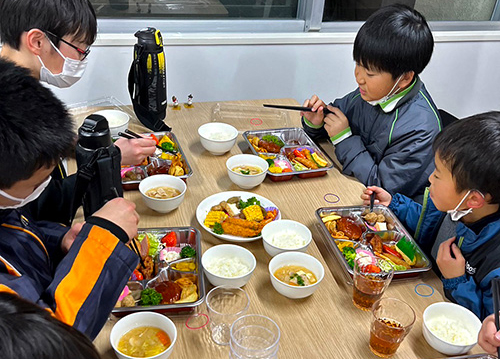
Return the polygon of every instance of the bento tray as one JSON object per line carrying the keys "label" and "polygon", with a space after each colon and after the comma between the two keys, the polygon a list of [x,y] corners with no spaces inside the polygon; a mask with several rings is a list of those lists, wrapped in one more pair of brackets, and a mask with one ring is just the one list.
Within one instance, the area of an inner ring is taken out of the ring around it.
{"label": "bento tray", "polygon": [[[302,128],[292,127],[288,128],[280,128],[265,130],[246,131],[242,135],[253,153],[257,155],[272,156],[277,154],[277,160],[286,162],[291,168],[292,172],[277,173],[273,173],[268,170],[267,175],[274,181],[284,181],[289,180],[296,176],[300,178],[307,178],[318,177],[326,175],[327,171],[333,168],[334,164],[330,159],[314,142],[306,133]],[[287,158],[286,154],[298,148],[307,148],[317,153],[327,162],[327,166],[321,168],[298,171],[294,168],[292,164]],[[261,138],[266,135],[274,135],[280,138],[285,144],[278,154],[258,152],[250,142],[249,138],[254,136]]]}
{"label": "bento tray", "polygon": [[214,122],[220,122],[229,124],[236,128],[240,134],[249,130],[256,130],[269,129],[289,126],[289,115],[287,111],[265,108],[261,106],[252,106],[235,104],[217,103],[212,109],[212,115],[211,120]]}
{"label": "bento tray", "polygon": [[[205,283],[201,263],[202,248],[201,247],[201,235],[198,229],[191,227],[164,227],[160,228],[155,228],[139,229],[138,234],[147,233],[154,233],[159,236],[163,236],[168,233],[173,232],[177,232],[177,247],[181,244],[188,244],[196,249],[196,263],[198,298],[195,302],[187,303],[168,304],[152,306],[118,307],[112,310],[113,314],[120,317],[131,313],[145,311],[152,311],[160,313],[179,314],[188,314],[196,309],[205,300]],[[143,287],[146,288],[146,284],[151,280],[142,280]],[[183,272],[175,271],[179,273]]]}
{"label": "bento tray", "polygon": [[[193,174],[193,172],[179,142],[173,132],[152,132],[160,141],[163,136],[167,136],[176,144],[178,149],[181,154],[186,167],[188,171],[184,175],[176,177],[183,179],[184,181]],[[123,181],[122,177],[122,185],[124,190],[132,190],[137,189],[141,180],[137,180]],[[135,168],[134,171],[141,171],[145,177],[149,176],[147,172],[147,166],[141,165],[137,166],[127,166],[124,168]],[[152,133],[144,133],[144,135],[148,135]],[[158,160],[161,161],[169,161],[167,160]]]}
{"label": "bento tray", "polygon": [[488,354],[474,354],[472,355],[467,355],[459,356],[447,357],[444,359],[497,359],[497,356],[495,356]]}
{"label": "bento tray", "polygon": [[423,264],[422,266],[401,271],[395,271],[394,278],[403,278],[414,277],[428,271],[432,268],[432,263],[424,253],[412,237],[394,214],[388,207],[381,205],[374,205],[373,211],[382,214],[393,221],[394,231],[375,231],[365,226],[361,215],[369,206],[334,207],[324,207],[316,209],[316,216],[319,222],[325,238],[326,245],[329,250],[337,259],[347,276],[353,276],[353,270],[346,261],[344,256],[338,247],[323,221],[320,214],[337,214],[343,217],[348,217],[352,218],[362,226],[365,230],[363,234],[368,233],[377,233],[381,235],[385,232],[398,232],[405,236],[411,242],[415,245],[415,249],[416,255]]}

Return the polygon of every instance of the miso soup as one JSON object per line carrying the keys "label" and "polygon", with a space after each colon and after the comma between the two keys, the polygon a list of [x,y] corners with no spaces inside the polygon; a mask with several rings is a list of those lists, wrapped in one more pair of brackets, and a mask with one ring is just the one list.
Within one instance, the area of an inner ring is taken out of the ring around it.
{"label": "miso soup", "polygon": [[244,165],[240,165],[233,168],[232,167],[232,171],[239,174],[250,175],[255,175],[263,172],[262,168],[261,168],[257,166]]}
{"label": "miso soup", "polygon": [[306,286],[311,285],[317,282],[316,276],[308,269],[302,266],[294,265],[288,265],[281,267],[275,271],[274,276],[279,280],[287,284],[294,286]]}
{"label": "miso soup", "polygon": [[131,330],[122,336],[119,341],[117,348],[121,353],[130,356],[140,358],[148,358],[159,354],[166,350],[171,344],[171,340],[167,333],[157,327],[144,326],[142,327],[138,327]]}
{"label": "miso soup", "polygon": [[180,195],[181,193],[180,191],[174,188],[163,186],[161,187],[157,187],[150,189],[149,190],[145,192],[146,196],[157,199],[166,199],[175,197]]}

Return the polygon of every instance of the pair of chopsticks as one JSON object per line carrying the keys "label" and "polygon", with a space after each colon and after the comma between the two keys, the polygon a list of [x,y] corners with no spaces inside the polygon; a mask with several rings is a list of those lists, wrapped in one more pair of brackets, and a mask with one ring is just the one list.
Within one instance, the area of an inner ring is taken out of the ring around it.
{"label": "pair of chopsticks", "polygon": [[[500,311],[500,278],[496,278],[492,280],[493,303],[495,318],[495,324],[497,331],[500,330],[499,309]],[[500,357],[500,346],[498,349],[497,347],[497,353],[499,359]]]}
{"label": "pair of chopsticks", "polygon": [[[118,133],[118,136],[129,139],[142,139],[146,138],[128,129],[125,129],[125,133],[121,132]],[[159,149],[163,151],[163,148],[157,144],[155,146]]]}
{"label": "pair of chopsticks", "polygon": [[[129,242],[131,243],[130,247],[132,250],[132,251],[136,253],[140,260],[140,265],[141,263],[142,268],[145,268],[145,265],[143,260],[141,256],[139,248],[137,247],[137,243],[136,243],[134,238]],[[147,238],[142,239],[145,240],[147,240]]]}
{"label": "pair of chopsticks", "polygon": [[[263,104],[264,107],[269,108],[273,108],[290,110],[306,112],[315,112],[317,111],[312,111],[312,107],[291,106],[285,105],[279,105]],[[323,110],[323,114],[326,115],[333,113],[333,112],[326,107],[324,107]]]}

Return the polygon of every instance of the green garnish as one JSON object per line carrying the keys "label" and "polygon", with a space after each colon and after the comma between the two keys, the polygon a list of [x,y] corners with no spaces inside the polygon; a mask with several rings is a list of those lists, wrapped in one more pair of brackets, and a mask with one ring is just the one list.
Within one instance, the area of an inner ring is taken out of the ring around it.
{"label": "green garnish", "polygon": [[140,305],[144,306],[159,305],[161,302],[163,298],[161,294],[156,291],[156,290],[151,288],[147,288],[141,292],[141,300]]}
{"label": "green garnish", "polygon": [[343,248],[342,252],[349,266],[352,268],[354,267],[354,260],[356,256],[356,252],[354,248],[352,247],[347,247],[347,246]]}
{"label": "green garnish", "polygon": [[240,170],[240,172],[245,175],[246,175],[250,174],[250,170]]}
{"label": "green garnish", "polygon": [[253,205],[259,205],[260,207],[260,201],[255,198],[257,197],[250,197],[246,202],[240,199],[239,204],[239,208],[240,210],[250,206]]}
{"label": "green garnish", "polygon": [[218,223],[218,222],[214,224],[213,228],[213,232],[217,234],[222,234],[224,233],[221,223]]}
{"label": "green garnish", "polygon": [[276,136],[274,135],[266,135],[262,137],[262,140],[272,142],[279,146],[279,147],[283,147],[284,145],[283,141]]}
{"label": "green garnish", "polygon": [[274,160],[272,159],[266,159],[266,160],[268,163],[270,167],[274,166]]}
{"label": "green garnish", "polygon": [[180,254],[181,258],[188,258],[195,257],[196,255],[196,250],[190,246],[189,245],[185,245],[181,250]]}
{"label": "green garnish", "polygon": [[167,152],[176,153],[177,151],[172,143],[167,142],[163,142],[161,146],[163,150]]}
{"label": "green garnish", "polygon": [[297,279],[297,284],[300,286],[305,286],[305,285],[304,281],[302,277],[296,273],[290,277],[291,280],[295,278]]}

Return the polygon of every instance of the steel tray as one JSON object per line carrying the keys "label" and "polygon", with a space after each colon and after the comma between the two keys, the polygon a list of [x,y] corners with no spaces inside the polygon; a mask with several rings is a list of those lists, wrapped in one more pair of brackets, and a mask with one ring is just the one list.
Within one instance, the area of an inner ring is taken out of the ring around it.
{"label": "steel tray", "polygon": [[[320,226],[324,234],[326,246],[339,262],[344,271],[347,276],[353,276],[353,271],[345,259],[321,218],[321,214],[336,214],[353,218],[357,221],[364,221],[360,216],[369,206],[352,206],[350,207],[323,207],[316,210],[316,216],[320,224]],[[398,219],[390,209],[382,205],[375,205],[373,210],[377,213],[381,213],[393,221],[394,231],[403,233],[415,246],[417,258],[421,261],[422,265],[421,267],[414,268],[403,271],[395,271],[394,278],[401,278],[414,277],[428,271],[432,268],[431,262]],[[375,231],[367,227],[365,233],[375,233]]]}
{"label": "steel tray", "polygon": [[[160,141],[163,136],[167,136],[175,143],[176,143],[180,153],[182,154],[183,162],[184,160],[188,172],[181,176],[176,176],[182,179],[186,182],[187,178],[191,176],[193,172],[179,142],[173,132],[155,132],[153,133]],[[122,185],[124,190],[132,190],[137,189],[141,180],[132,180],[130,181],[122,181]],[[137,168],[143,171],[146,177],[148,176],[146,166],[140,165],[142,166],[127,166],[127,168],[134,167],[132,168]],[[145,133],[146,136],[152,133]]]}
{"label": "steel tray", "polygon": [[[165,227],[161,228],[138,229],[139,234],[144,233],[149,233],[153,232],[159,236],[163,236],[168,233],[173,231],[177,233],[177,246],[184,244],[188,244],[196,249],[197,278],[198,296],[198,300],[191,303],[187,303],[169,304],[153,306],[146,306],[124,307],[114,308],[112,311],[113,314],[120,317],[131,313],[145,311],[152,311],[161,313],[178,314],[188,314],[196,309],[205,300],[205,284],[201,261],[202,252],[201,243],[201,235],[198,229],[191,227]],[[144,288],[146,287],[148,280],[141,281]]]}
{"label": "steel tray", "polygon": [[[276,155],[280,157],[279,159],[286,161],[291,168],[293,172],[277,173],[271,173],[268,169],[267,174],[272,181],[283,181],[292,179],[295,175],[300,178],[308,178],[324,176],[334,165],[330,158],[322,151],[306,133],[302,128],[291,127],[293,128],[284,128],[264,130],[247,131],[242,134],[243,137],[254,154],[259,155],[271,156]],[[318,153],[328,163],[325,167],[314,169],[300,171],[296,171],[286,157],[286,154],[292,151],[296,148],[301,148],[303,147],[307,147]],[[250,142],[249,138],[254,136],[261,138],[266,135],[274,135],[280,138],[285,144],[281,149],[279,154],[257,152]]]}

